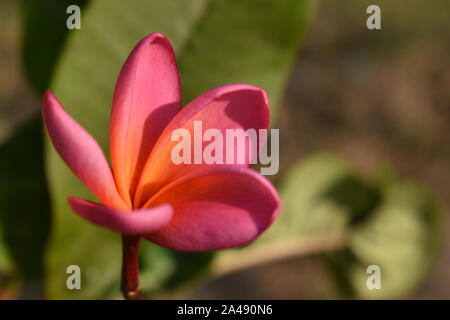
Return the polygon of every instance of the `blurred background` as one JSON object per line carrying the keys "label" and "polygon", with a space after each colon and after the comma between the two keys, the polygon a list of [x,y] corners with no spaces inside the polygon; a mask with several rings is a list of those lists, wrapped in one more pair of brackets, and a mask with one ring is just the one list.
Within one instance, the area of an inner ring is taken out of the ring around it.
{"label": "blurred background", "polygon": [[[72,115],[107,148],[107,123],[114,82],[123,61],[136,42],[150,32],[164,32],[174,45],[181,73],[184,104],[205,90],[225,83],[244,82],[261,86],[269,92],[272,110],[272,127],[280,129],[280,173],[272,179],[283,199],[283,210],[279,220],[266,234],[248,247],[216,253],[190,254],[171,251],[148,244],[143,247],[141,266],[143,289],[148,298],[259,299],[370,298],[450,299],[450,240],[449,221],[450,199],[450,89],[450,3],[445,0],[376,1],[344,0],[225,1],[221,0],[167,1],[163,4],[141,0],[126,5],[118,1],[1,0],[0,8],[0,297],[5,299],[26,298],[68,299],[73,298],[117,298],[120,267],[120,239],[114,234],[87,224],[69,210],[65,201],[68,195],[85,196],[89,195],[64,166],[51,148],[47,148],[39,117],[40,93],[51,87]],[[75,292],[66,288],[66,266],[78,264],[83,271],[83,289]],[[69,31],[65,25],[69,3],[81,6],[81,29]],[[372,3],[381,7],[381,30],[368,30],[366,9]],[[380,265],[382,289],[371,290],[366,287],[368,265]]]}

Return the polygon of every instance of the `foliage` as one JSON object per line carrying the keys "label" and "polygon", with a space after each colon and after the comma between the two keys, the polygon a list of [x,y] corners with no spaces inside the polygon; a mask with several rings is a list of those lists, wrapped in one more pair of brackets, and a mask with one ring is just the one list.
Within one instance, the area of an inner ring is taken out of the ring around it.
{"label": "foliage", "polygon": [[[311,247],[310,251],[303,249],[307,253],[324,252],[322,260],[330,269],[339,287],[341,297],[352,298],[399,298],[404,297],[421,284],[436,259],[442,233],[439,208],[429,193],[411,182],[402,181],[394,177],[389,170],[381,170],[379,177],[367,181],[358,176],[350,166],[338,157],[328,154],[318,154],[300,161],[287,171],[279,189],[282,197],[284,209],[272,228],[253,244],[245,248],[228,254],[230,260],[241,260],[246,256],[250,256],[247,251],[258,250],[262,246],[273,246],[279,248],[293,242],[292,254],[298,253],[298,248]],[[381,268],[382,290],[369,290],[365,283],[369,275],[366,270],[371,265],[377,265]]]}

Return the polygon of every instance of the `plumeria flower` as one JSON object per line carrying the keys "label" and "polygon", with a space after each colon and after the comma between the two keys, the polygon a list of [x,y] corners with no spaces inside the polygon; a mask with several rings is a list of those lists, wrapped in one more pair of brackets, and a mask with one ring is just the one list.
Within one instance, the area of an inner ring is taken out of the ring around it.
{"label": "plumeria flower", "polygon": [[56,149],[69,167],[103,204],[71,197],[68,203],[78,215],[93,223],[113,230],[127,236],[138,236],[165,247],[186,251],[200,251],[224,249],[245,245],[262,233],[274,220],[279,212],[280,204],[279,196],[273,186],[263,177],[249,168],[248,154],[245,164],[174,164],[171,160],[171,151],[176,142],[171,140],[171,132],[182,127],[192,132],[194,121],[202,121],[204,129],[215,128],[224,133],[226,129],[267,129],[269,122],[269,107],[266,94],[261,88],[243,84],[225,85],[206,92],[181,109],[180,81],[173,50],[168,40],[162,34],[151,34],[142,40],[127,58],[118,78],[113,99],[110,123],[110,152],[112,171],[98,143],[81,126],[68,115],[54,95],[48,91],[43,97],[43,117],[50,137]]}

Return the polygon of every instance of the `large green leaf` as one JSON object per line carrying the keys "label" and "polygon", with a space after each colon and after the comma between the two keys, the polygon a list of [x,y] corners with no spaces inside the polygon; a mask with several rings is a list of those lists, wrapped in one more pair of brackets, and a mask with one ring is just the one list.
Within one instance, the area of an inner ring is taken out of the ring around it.
{"label": "large green leaf", "polygon": [[[249,0],[173,0],[169,1],[137,0],[130,3],[118,0],[106,1],[93,1],[82,13],[82,28],[70,37],[50,86],[67,109],[100,143],[108,153],[108,120],[114,83],[124,59],[138,41],[151,32],[163,32],[170,39],[176,52],[181,72],[183,97],[188,100],[206,90],[222,84],[243,82],[261,86],[266,89],[274,107],[281,94],[282,89],[305,29],[310,5],[310,1],[287,0],[254,2]],[[106,230],[90,225],[73,214],[66,203],[67,196],[91,197],[88,192],[66,167],[50,145],[47,154],[48,177],[53,201],[54,220],[51,246],[48,256],[48,280],[50,296],[61,298],[75,297],[82,298],[106,295],[119,277],[120,265],[120,239],[118,235]],[[143,279],[150,279],[152,289],[164,284],[170,287],[176,282],[197,273],[196,265],[205,265],[210,258],[209,254],[198,255],[174,253],[164,249],[152,259],[175,259],[172,275],[151,263],[142,264],[151,267],[149,272],[144,272]],[[71,264],[78,264],[83,272],[83,290],[70,292],[66,287],[66,267]],[[189,261],[192,267],[188,269],[181,267]],[[143,250],[143,262],[147,261],[145,252],[153,250]]]}
{"label": "large green leaf", "polygon": [[257,2],[249,0],[216,0],[210,2],[208,9],[192,34],[189,41],[182,51],[179,60],[185,102],[189,101],[199,94],[213,87],[229,83],[248,83],[262,87],[268,92],[271,105],[271,118],[272,124],[276,117],[280,98],[296,55],[310,17],[312,6],[312,1],[306,0],[261,0]]}

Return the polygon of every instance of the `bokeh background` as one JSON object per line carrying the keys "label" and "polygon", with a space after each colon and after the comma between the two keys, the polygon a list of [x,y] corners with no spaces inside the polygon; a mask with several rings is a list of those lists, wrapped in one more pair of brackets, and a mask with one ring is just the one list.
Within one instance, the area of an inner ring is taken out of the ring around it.
{"label": "bokeh background", "polygon": [[[135,43],[150,32],[164,32],[173,42],[180,67],[185,102],[213,86],[234,82],[246,82],[261,86],[269,92],[272,108],[272,127],[280,129],[281,166],[279,175],[271,178],[282,195],[284,209],[277,223],[260,239],[246,248],[216,253],[190,254],[175,252],[147,244],[143,248],[141,265],[143,289],[148,298],[252,298],[261,299],[360,298],[450,299],[450,244],[449,221],[450,197],[450,66],[448,55],[450,48],[450,4],[447,0],[369,1],[354,0],[210,1],[168,1],[158,6],[155,1],[105,1],[1,0],[0,9],[0,298],[117,298],[120,266],[120,238],[116,235],[88,224],[71,213],[64,201],[68,195],[88,195],[49,147],[44,147],[45,135],[39,120],[40,93],[50,86],[74,116],[107,147],[107,118],[114,82],[122,62]],[[71,264],[79,264],[83,271],[83,289],[75,292],[65,288],[65,268]],[[65,9],[70,3],[82,6],[81,30],[67,31]],[[382,30],[367,30],[366,7],[377,3],[382,9]],[[366,267],[373,264],[380,265],[382,274],[382,290],[368,290]]]}

